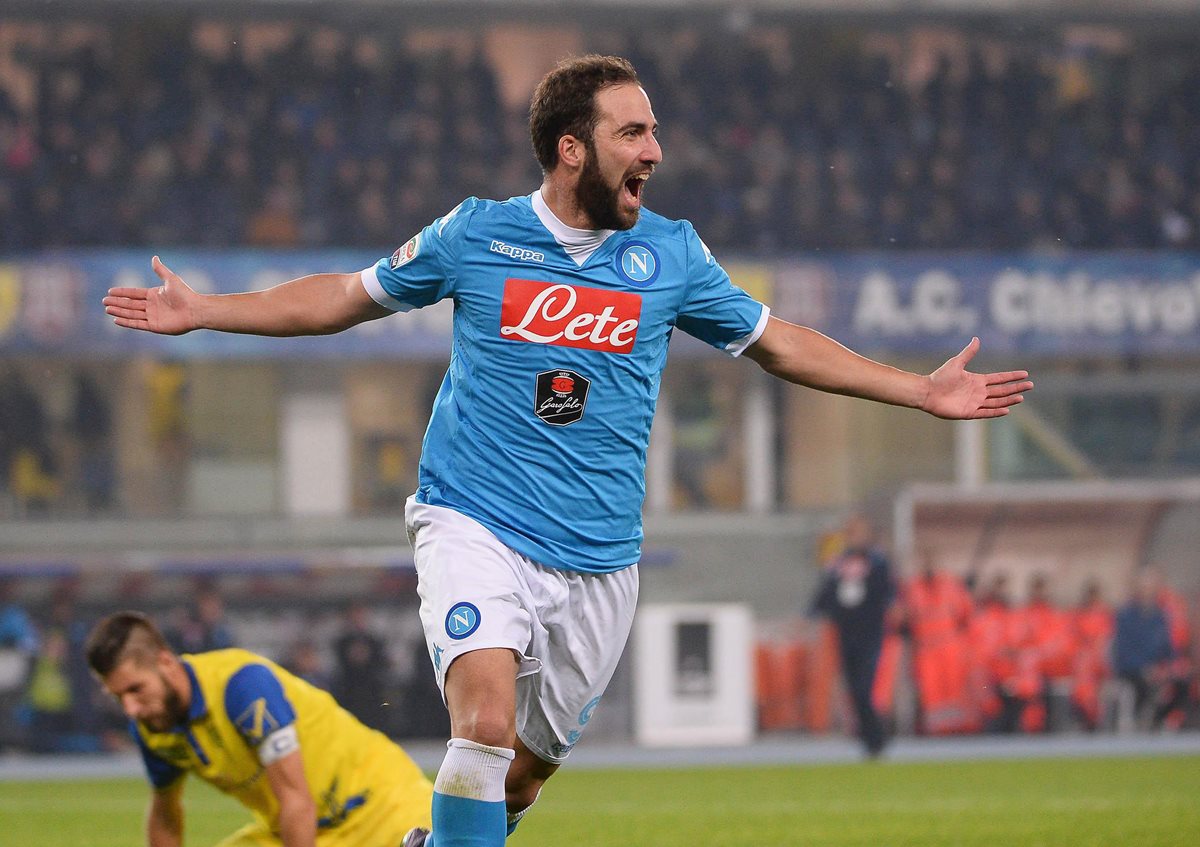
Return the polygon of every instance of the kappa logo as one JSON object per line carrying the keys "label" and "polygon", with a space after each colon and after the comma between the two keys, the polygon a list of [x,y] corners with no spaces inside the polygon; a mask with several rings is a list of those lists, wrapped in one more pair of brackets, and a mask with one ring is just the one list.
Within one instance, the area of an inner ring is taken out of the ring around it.
{"label": "kappa logo", "polygon": [[390,267],[394,270],[406,264],[418,255],[420,247],[420,233],[412,237],[408,242],[393,253],[390,260]]}
{"label": "kappa logo", "polygon": [[642,301],[641,295],[626,291],[617,291],[510,278],[506,282],[502,301],[500,335],[508,339],[532,343],[579,348],[626,354],[632,352],[639,324]]}
{"label": "kappa logo", "polygon": [[448,613],[445,620],[445,629],[449,637],[455,640],[460,640],[469,636],[477,630],[481,622],[481,618],[478,608],[469,602],[460,602],[453,606]]}
{"label": "kappa logo", "polygon": [[519,261],[534,262],[541,263],[545,261],[545,254],[541,252],[526,248],[513,246],[497,240],[493,240],[490,245],[489,249],[492,252],[508,256]]}

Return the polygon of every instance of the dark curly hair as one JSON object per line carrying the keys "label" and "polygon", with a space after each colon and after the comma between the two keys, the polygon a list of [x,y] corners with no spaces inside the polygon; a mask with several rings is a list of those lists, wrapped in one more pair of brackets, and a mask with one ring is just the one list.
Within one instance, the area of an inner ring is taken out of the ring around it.
{"label": "dark curly hair", "polygon": [[558,163],[557,141],[564,135],[572,135],[590,144],[599,117],[595,103],[595,95],[604,88],[625,83],[639,83],[636,71],[629,61],[620,57],[592,54],[562,61],[541,80],[534,92],[530,108],[530,133],[535,154],[544,172],[552,170]]}

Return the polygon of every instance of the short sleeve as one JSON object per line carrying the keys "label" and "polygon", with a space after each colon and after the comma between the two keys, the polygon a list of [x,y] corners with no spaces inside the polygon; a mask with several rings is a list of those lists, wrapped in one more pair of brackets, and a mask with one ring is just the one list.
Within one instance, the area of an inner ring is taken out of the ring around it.
{"label": "short sleeve", "polygon": [[459,245],[467,222],[479,201],[470,198],[420,231],[390,256],[363,270],[360,275],[364,288],[377,303],[396,312],[404,312],[427,306],[453,295]]}
{"label": "short sleeve", "polygon": [[758,339],[767,325],[769,309],[732,283],[729,276],[712,255],[690,224],[684,223],[687,246],[687,278],[688,292],[677,319],[677,326],[685,332],[716,348],[737,356]]}
{"label": "short sleeve", "polygon": [[149,749],[138,730],[135,722],[129,722],[129,731],[136,742],[141,756],[148,780],[155,789],[164,789],[175,782],[183,775],[184,771],[161,758]]}
{"label": "short sleeve", "polygon": [[286,697],[281,683],[272,671],[262,664],[249,664],[237,671],[230,679],[226,686],[225,701],[226,714],[249,744],[256,748],[266,739],[278,731],[294,724],[296,717],[293,707]]}

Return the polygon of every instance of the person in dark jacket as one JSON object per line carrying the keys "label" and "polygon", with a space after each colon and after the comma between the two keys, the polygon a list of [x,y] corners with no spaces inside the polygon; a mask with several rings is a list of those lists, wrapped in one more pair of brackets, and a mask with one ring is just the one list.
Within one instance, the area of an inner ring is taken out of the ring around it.
{"label": "person in dark jacket", "polygon": [[[1156,592],[1158,586],[1156,576],[1147,570],[1137,576],[1130,601],[1117,611],[1112,646],[1112,665],[1114,674],[1130,683],[1135,691],[1135,714],[1141,715],[1149,701],[1154,698],[1165,681],[1167,665],[1174,656],[1166,615],[1157,601]],[[1155,715],[1155,724],[1161,719]]]}
{"label": "person in dark jacket", "polygon": [[846,550],[831,563],[813,600],[811,613],[831,618],[838,632],[843,676],[855,710],[858,733],[870,758],[881,755],[887,739],[882,721],[871,699],[885,628],[885,619],[896,594],[895,585],[889,561],[882,551],[872,545],[870,525],[861,517],[855,517],[846,525]]}

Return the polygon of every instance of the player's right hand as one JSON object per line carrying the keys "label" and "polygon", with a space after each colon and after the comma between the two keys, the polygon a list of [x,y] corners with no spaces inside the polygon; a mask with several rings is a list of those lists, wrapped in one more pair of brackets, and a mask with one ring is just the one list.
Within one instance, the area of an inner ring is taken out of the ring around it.
{"label": "player's right hand", "polygon": [[106,311],[118,326],[168,335],[179,335],[200,327],[195,313],[201,298],[182,279],[163,264],[157,255],[152,258],[152,268],[164,284],[154,288],[137,288],[121,287],[109,289],[108,294],[102,301]]}

